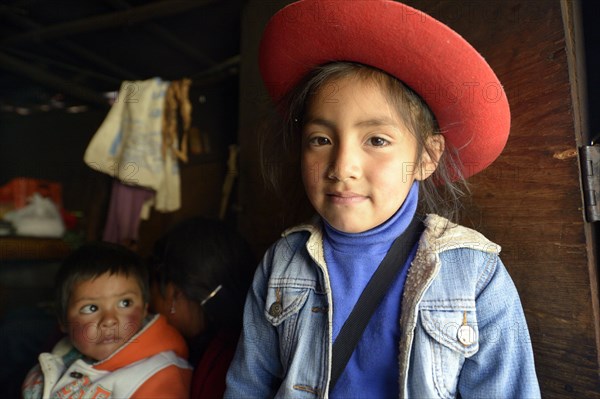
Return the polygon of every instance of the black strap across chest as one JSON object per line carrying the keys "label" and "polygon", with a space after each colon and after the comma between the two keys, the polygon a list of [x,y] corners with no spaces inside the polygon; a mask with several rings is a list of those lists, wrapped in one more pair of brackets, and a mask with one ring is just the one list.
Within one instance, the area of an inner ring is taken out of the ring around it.
{"label": "black strap across chest", "polygon": [[360,296],[356,304],[340,331],[333,345],[330,390],[335,386],[339,377],[345,368],[373,313],[380,303],[398,272],[406,262],[409,255],[424,229],[421,219],[416,214],[404,233],[397,237]]}

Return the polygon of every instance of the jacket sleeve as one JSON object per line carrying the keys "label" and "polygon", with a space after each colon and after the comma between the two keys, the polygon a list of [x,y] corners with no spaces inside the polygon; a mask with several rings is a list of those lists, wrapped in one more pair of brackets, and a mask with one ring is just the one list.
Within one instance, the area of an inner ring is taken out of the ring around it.
{"label": "jacket sleeve", "polygon": [[248,293],[245,306],[243,328],[237,348],[226,378],[226,389],[224,397],[233,399],[246,398],[267,398],[274,397],[281,382],[283,370],[280,360],[279,347],[279,339],[276,328],[268,321],[264,314],[267,286],[269,279],[274,250],[272,247],[265,256],[256,271],[252,286]]}
{"label": "jacket sleeve", "polygon": [[485,281],[480,281],[482,288],[476,300],[479,335],[479,350],[475,355],[466,359],[460,375],[458,388],[463,398],[485,398],[494,397],[517,398],[540,398],[540,392],[535,370],[533,353],[528,329],[518,294],[513,282],[500,259],[496,256],[495,268],[484,276]]}
{"label": "jacket sleeve", "polygon": [[138,388],[131,398],[134,399],[186,399],[190,397],[190,387],[192,375],[192,370],[179,368],[175,365],[171,365],[159,371],[146,381],[143,385]]}

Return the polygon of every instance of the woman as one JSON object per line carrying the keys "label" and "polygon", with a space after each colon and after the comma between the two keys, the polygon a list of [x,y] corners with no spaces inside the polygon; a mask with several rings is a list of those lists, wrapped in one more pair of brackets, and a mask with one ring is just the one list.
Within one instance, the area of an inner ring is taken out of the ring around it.
{"label": "woman", "polygon": [[182,222],[157,241],[154,247],[152,259],[152,284],[151,301],[153,310],[166,316],[170,324],[177,328],[187,340],[190,348],[190,362],[195,366],[191,398],[223,398],[226,373],[234,353],[241,326],[244,301],[256,264],[255,259],[246,241],[238,234],[219,221],[200,218],[194,218]]}

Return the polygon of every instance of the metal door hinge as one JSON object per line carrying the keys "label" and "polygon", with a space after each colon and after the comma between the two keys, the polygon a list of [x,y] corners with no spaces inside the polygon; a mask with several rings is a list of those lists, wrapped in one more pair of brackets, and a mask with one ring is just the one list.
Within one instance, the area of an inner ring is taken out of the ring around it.
{"label": "metal door hinge", "polygon": [[582,185],[584,201],[586,221],[591,222],[600,221],[600,145],[592,145],[590,146],[584,146],[580,148],[580,156],[582,179]]}

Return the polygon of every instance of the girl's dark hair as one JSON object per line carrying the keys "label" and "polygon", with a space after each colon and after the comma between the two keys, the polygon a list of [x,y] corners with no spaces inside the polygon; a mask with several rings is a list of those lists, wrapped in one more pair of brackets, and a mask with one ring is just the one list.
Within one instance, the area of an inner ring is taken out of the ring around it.
{"label": "girl's dark hair", "polygon": [[[314,69],[276,105],[272,118],[272,126],[264,131],[260,141],[261,167],[265,181],[285,201],[297,201],[297,199],[285,198],[285,194],[293,193],[298,197],[298,184],[291,183],[300,181],[300,162],[301,134],[307,110],[316,93],[322,90],[330,92],[334,99],[337,80],[349,77],[372,82],[381,87],[407,127],[417,140],[418,146],[418,161],[425,150],[434,160],[437,156],[429,145],[431,136],[442,133],[432,112],[420,96],[396,78],[376,68],[352,62],[333,62]],[[470,192],[468,186],[462,174],[456,149],[449,146],[446,141],[446,148],[440,158],[436,171],[425,181],[420,182],[420,213],[435,213],[457,222],[461,207],[460,199]]]}
{"label": "girl's dark hair", "polygon": [[206,302],[203,308],[212,325],[220,326],[237,327],[241,325],[245,297],[251,282],[253,272],[256,266],[256,260],[247,242],[236,232],[220,221],[197,217],[183,221],[156,242],[151,259],[151,279],[158,284],[163,296],[167,284],[172,283],[181,290],[188,299],[200,303],[220,285],[222,286],[215,296]]}
{"label": "girl's dark hair", "polygon": [[82,245],[68,256],[61,265],[57,273],[55,283],[55,300],[57,315],[62,324],[66,323],[68,304],[75,284],[93,279],[105,274],[131,276],[137,280],[145,303],[149,303],[149,285],[147,268],[142,259],[136,254],[123,246],[106,242],[94,242]]}

